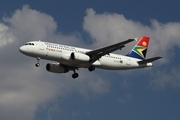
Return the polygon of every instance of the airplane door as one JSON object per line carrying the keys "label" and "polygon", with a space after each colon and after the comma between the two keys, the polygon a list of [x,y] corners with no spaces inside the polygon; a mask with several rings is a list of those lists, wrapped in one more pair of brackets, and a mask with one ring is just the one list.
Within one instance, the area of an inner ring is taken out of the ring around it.
{"label": "airplane door", "polygon": [[130,66],[131,64],[131,59],[128,58],[127,61],[127,65]]}
{"label": "airplane door", "polygon": [[44,43],[40,41],[39,42],[39,48],[40,50],[44,50]]}
{"label": "airplane door", "polygon": [[47,54],[45,50],[45,46],[44,42],[39,41],[39,54],[40,56],[38,57],[43,56],[47,56]]}

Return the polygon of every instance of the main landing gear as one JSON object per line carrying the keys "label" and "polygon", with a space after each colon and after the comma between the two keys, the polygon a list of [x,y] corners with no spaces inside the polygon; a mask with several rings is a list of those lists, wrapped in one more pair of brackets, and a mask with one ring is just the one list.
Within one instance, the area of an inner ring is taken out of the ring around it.
{"label": "main landing gear", "polygon": [[72,73],[72,78],[74,78],[74,79],[78,77],[80,75],[78,73],[74,73],[73,75]]}
{"label": "main landing gear", "polygon": [[[72,74],[72,78],[74,78],[74,79],[80,76],[78,75],[80,74],[76,73],[75,68],[73,71],[75,72]],[[87,69],[90,71],[94,71],[95,69],[95,67],[93,66],[91,66]]]}
{"label": "main landing gear", "polygon": [[39,60],[40,62],[40,58],[38,56],[37,58],[37,63],[34,65],[37,67],[41,66],[40,65]]}
{"label": "main landing gear", "polygon": [[90,72],[95,70],[95,67],[94,66],[90,66],[88,69]]}
{"label": "main landing gear", "polygon": [[79,74],[75,72],[75,69],[73,75],[72,73],[72,78],[74,78],[74,79],[78,77],[79,75]]}

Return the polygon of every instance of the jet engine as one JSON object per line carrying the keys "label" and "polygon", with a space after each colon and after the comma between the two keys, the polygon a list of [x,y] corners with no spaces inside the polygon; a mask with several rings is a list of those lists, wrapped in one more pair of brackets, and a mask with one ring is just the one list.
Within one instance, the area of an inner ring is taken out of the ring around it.
{"label": "jet engine", "polygon": [[71,53],[71,59],[74,60],[79,61],[83,61],[88,62],[90,59],[91,58],[87,55],[80,53],[73,53],[75,52]]}
{"label": "jet engine", "polygon": [[66,67],[62,66],[58,63],[48,63],[46,66],[46,70],[50,72],[57,73],[65,73],[69,71]]}
{"label": "jet engine", "polygon": [[62,58],[66,60],[73,60],[83,62],[87,62],[91,59],[90,58],[88,55],[80,53],[76,53],[72,52],[71,54],[66,54],[62,55]]}

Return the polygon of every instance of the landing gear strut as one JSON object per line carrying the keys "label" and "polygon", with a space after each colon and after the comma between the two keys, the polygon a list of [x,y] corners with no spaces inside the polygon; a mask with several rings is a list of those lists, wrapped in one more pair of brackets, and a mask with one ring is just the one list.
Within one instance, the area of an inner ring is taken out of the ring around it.
{"label": "landing gear strut", "polygon": [[40,62],[40,58],[38,56],[37,58],[37,63],[34,65],[37,67],[41,66],[40,65],[39,60]]}
{"label": "landing gear strut", "polygon": [[74,79],[78,77],[79,75],[79,74],[75,72],[75,69],[73,75],[72,73],[72,78],[74,78]]}

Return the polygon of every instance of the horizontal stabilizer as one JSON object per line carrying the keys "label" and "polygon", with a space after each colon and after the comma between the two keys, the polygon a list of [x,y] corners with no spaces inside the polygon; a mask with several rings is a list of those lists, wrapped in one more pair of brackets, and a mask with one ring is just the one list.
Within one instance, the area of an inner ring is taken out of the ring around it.
{"label": "horizontal stabilizer", "polygon": [[163,57],[153,57],[155,58],[150,58],[145,60],[139,61],[137,62],[140,64],[144,64],[155,61]]}

